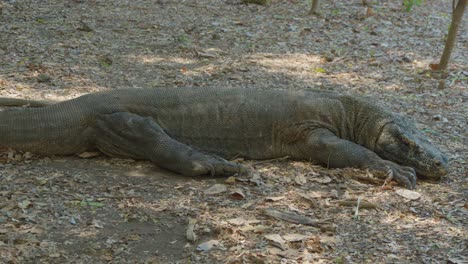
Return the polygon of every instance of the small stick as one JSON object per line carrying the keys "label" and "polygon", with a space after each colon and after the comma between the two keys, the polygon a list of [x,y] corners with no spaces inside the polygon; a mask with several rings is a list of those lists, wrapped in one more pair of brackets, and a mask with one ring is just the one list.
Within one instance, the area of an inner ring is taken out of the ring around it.
{"label": "small stick", "polygon": [[387,178],[385,180],[383,186],[382,184],[382,188],[386,185],[392,180],[394,175],[393,176],[393,171],[389,168],[388,167],[387,174]]}
{"label": "small stick", "polygon": [[[377,208],[377,206],[376,204],[364,201],[361,201],[359,205],[361,208],[366,209],[373,209]],[[356,201],[348,200],[346,201],[337,201],[337,205],[338,204],[342,206],[352,206],[356,205]]]}
{"label": "small stick", "polygon": [[297,224],[301,224],[306,225],[318,227],[324,223],[312,219],[308,217],[289,212],[284,212],[272,209],[266,209],[261,212],[264,214],[277,219]]}
{"label": "small stick", "polygon": [[353,218],[355,219],[359,219],[359,208],[361,201],[361,197],[358,197],[357,202],[357,204]]}

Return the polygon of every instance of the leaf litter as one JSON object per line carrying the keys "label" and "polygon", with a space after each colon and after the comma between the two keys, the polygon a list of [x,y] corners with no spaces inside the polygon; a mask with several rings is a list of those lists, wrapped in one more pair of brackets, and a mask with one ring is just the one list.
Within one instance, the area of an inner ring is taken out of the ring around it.
{"label": "leaf litter", "polygon": [[[369,172],[352,169],[328,170],[310,163],[290,161],[286,158],[266,161],[242,161],[254,171],[253,175],[218,179],[191,179],[155,169],[150,163],[107,158],[90,151],[78,157],[45,157],[3,149],[0,155],[0,262],[13,263],[36,262],[109,262],[218,263],[274,263],[278,262],[341,263],[386,262],[390,263],[437,262],[463,263],[466,258],[465,240],[467,223],[466,180],[466,97],[466,35],[460,34],[448,77],[449,89],[437,90],[438,81],[430,67],[437,64],[450,20],[450,4],[427,1],[410,12],[402,11],[400,2],[382,1],[369,11],[358,2],[321,2],[319,17],[308,17],[308,1],[273,1],[267,6],[241,4],[237,1],[90,1],[56,1],[46,2],[29,1],[5,1],[0,4],[0,96],[60,101],[91,92],[124,87],[197,86],[272,88],[299,90],[314,88],[371,96],[392,110],[413,117],[426,134],[450,156],[452,172],[438,184],[419,182],[415,193],[384,183]],[[358,218],[354,217],[359,198]]]}

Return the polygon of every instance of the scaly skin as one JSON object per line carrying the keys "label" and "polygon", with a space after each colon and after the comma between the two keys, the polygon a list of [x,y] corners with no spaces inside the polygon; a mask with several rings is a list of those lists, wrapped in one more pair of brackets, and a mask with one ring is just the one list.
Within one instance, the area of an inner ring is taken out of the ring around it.
{"label": "scaly skin", "polygon": [[[242,166],[225,160],[236,156],[252,159],[265,159],[289,156],[295,159],[314,160],[331,167],[350,167],[367,168],[391,173],[396,180],[409,188],[415,188],[416,174],[436,180],[447,173],[447,158],[404,118],[391,113],[380,107],[357,98],[324,91],[295,92],[274,90],[266,91],[246,89],[184,88],[168,88],[163,89],[127,89],[91,94],[67,101],[34,109],[15,109],[0,112],[0,146],[49,155],[69,155],[96,148],[111,156],[150,160],[159,166],[186,175],[229,175],[243,170]],[[9,100],[0,99],[0,104]]]}

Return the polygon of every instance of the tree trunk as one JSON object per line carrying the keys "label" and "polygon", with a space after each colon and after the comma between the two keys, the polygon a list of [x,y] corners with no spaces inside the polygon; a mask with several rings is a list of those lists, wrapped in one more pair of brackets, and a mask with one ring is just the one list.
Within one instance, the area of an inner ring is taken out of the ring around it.
{"label": "tree trunk", "polygon": [[316,14],[317,14],[317,9],[319,4],[319,0],[312,0],[312,6],[309,12],[309,15]]}
{"label": "tree trunk", "polygon": [[455,43],[458,30],[459,26],[461,23],[464,12],[466,5],[466,0],[459,0],[453,12],[452,16],[452,20],[447,38],[445,46],[439,65],[438,70],[445,71],[447,70],[449,60]]}

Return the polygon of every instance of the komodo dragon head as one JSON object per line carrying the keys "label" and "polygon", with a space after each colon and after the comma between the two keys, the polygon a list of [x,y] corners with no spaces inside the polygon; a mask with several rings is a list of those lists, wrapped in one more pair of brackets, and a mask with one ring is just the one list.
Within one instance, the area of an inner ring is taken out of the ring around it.
{"label": "komodo dragon head", "polygon": [[447,173],[448,169],[448,161],[445,155],[440,152],[435,146],[431,144],[424,134],[417,129],[410,121],[402,117],[397,117],[383,127],[380,135],[376,142],[375,151],[381,158],[393,161],[402,165],[412,167],[416,172],[418,176],[424,178],[432,180],[436,180]]}

